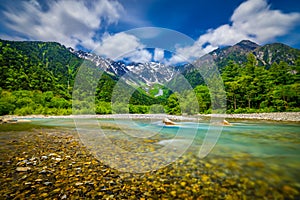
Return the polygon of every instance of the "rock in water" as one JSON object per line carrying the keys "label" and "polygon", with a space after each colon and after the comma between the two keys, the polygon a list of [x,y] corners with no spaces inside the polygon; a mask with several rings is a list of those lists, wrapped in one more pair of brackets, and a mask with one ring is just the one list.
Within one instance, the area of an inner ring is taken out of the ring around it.
{"label": "rock in water", "polygon": [[228,121],[224,119],[222,123],[223,125],[228,126],[232,126],[232,124],[228,122]]}
{"label": "rock in water", "polygon": [[175,123],[169,119],[168,118],[164,118],[163,121],[164,124],[167,125],[176,125],[176,123]]}
{"label": "rock in water", "polygon": [[18,172],[26,172],[31,170],[31,168],[29,167],[17,167],[16,170]]}
{"label": "rock in water", "polygon": [[31,120],[25,119],[18,119],[17,122],[20,123],[24,123],[33,122]]}
{"label": "rock in water", "polygon": [[2,123],[17,123],[17,120],[16,119],[8,118],[4,118],[3,120],[2,118]]}

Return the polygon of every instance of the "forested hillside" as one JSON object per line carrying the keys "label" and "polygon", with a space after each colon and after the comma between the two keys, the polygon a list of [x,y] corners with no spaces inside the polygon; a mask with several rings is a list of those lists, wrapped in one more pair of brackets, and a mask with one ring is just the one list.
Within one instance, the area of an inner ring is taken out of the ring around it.
{"label": "forested hillside", "polygon": [[[11,114],[23,115],[34,114],[44,114],[51,115],[72,114],[72,96],[74,80],[78,69],[81,65],[96,66],[92,61],[85,60],[72,53],[64,46],[54,42],[21,42],[0,40],[0,115]],[[248,41],[244,41],[232,47],[217,50],[211,53],[215,56],[223,79],[227,97],[227,112],[232,113],[256,112],[300,111],[300,50],[294,49],[282,44],[266,45],[262,47]],[[128,103],[121,101],[112,108],[111,104],[113,91],[120,77],[104,72],[97,84],[97,89],[95,93],[95,113],[102,114],[129,112],[134,113],[158,113],[165,112],[171,114],[179,114],[183,111],[188,114],[207,113],[211,112],[211,106],[210,93],[200,74],[189,69],[189,64],[181,70],[183,75],[190,83],[194,89],[193,91],[185,91],[180,95],[172,92],[165,88],[162,96],[154,97],[160,87],[156,87],[148,94],[142,89],[136,89]],[[124,81],[122,88],[119,92],[122,99],[127,92],[135,90]],[[192,101],[194,92],[198,100],[198,105]]]}
{"label": "forested hillside", "polygon": [[[0,115],[11,114],[23,115],[32,114],[53,114],[57,115],[64,114],[72,114],[72,96],[74,80],[78,68],[82,65],[95,65],[91,62],[80,58],[73,54],[64,46],[54,42],[25,42],[0,40],[0,91],[1,95],[0,100]],[[97,106],[96,111],[100,113],[111,113],[110,103],[110,98],[114,86],[119,79],[104,72],[102,77],[99,81],[98,89],[96,92],[96,100]],[[141,91],[136,91],[133,95],[130,103],[137,105],[142,104],[148,105],[158,102]]]}

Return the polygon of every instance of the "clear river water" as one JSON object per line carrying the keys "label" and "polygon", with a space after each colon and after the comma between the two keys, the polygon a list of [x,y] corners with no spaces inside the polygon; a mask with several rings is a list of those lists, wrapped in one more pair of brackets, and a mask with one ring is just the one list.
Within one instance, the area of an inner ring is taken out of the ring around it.
{"label": "clear river water", "polygon": [[[50,126],[54,127],[58,130],[76,130],[83,145],[101,162],[121,172],[154,173],[158,174],[157,184],[169,179],[169,185],[181,183],[180,187],[197,182],[200,188],[190,186],[185,190],[171,189],[166,197],[179,197],[191,189],[190,195],[204,195],[208,192],[216,194],[213,198],[225,199],[230,193],[233,200],[249,197],[256,199],[296,199],[300,197],[300,123],[295,123],[252,120],[230,120],[232,126],[226,126],[222,127],[213,125],[206,121],[195,122],[191,121],[182,121],[173,126],[165,126],[161,120],[154,119],[150,120],[94,119],[68,119],[49,119],[32,119],[30,123],[39,127]],[[210,141],[213,148],[203,157],[199,157],[199,153],[205,142],[205,137],[210,137],[208,141],[213,139],[216,143]],[[175,175],[186,182],[172,181]],[[148,183],[148,179],[143,176],[144,183]],[[208,135],[208,130],[213,130]]]}

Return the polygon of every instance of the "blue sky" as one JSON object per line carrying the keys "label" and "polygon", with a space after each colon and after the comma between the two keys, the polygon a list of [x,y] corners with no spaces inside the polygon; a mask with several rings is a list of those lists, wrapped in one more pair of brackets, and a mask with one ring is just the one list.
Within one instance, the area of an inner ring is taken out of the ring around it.
{"label": "blue sky", "polygon": [[[234,44],[244,39],[249,39],[261,45],[274,42],[281,42],[296,48],[300,48],[300,1],[294,0],[175,0],[93,0],[89,1],[71,0],[35,0],[21,1],[1,0],[0,5],[0,38],[11,40],[31,40],[56,41],[69,47],[91,50],[106,57],[114,58],[125,52],[133,52],[133,57],[139,61],[151,60],[154,56],[163,60],[163,50],[159,49],[151,54],[142,48],[146,47],[142,40],[127,30],[144,27],[158,27],[170,29],[186,35],[195,41],[185,46],[174,44],[175,53],[181,55],[187,59],[196,58],[216,48]],[[175,62],[179,59],[174,57],[170,62]]]}

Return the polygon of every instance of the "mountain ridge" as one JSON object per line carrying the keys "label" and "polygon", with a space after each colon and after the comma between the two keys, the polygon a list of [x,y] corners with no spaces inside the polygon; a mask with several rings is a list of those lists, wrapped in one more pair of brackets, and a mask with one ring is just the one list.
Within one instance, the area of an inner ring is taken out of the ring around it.
{"label": "mountain ridge", "polygon": [[[223,67],[231,60],[239,64],[243,63],[247,60],[247,56],[249,53],[253,53],[260,65],[266,65],[270,66],[275,62],[285,61],[289,64],[295,64],[296,59],[300,56],[300,49],[293,48],[285,44],[281,43],[272,43],[263,45],[259,45],[249,40],[243,40],[233,45],[216,49],[207,54],[211,55],[219,68]],[[152,63],[153,66],[157,65],[158,62],[153,62],[139,63],[133,63],[127,64],[121,61],[116,61],[98,56],[92,53],[88,53],[81,50],[77,51],[69,48],[71,52],[80,57],[89,60],[93,62],[97,65],[99,65],[99,59],[101,63],[105,60],[109,62],[106,63],[114,66],[114,69],[110,69],[105,63],[102,67],[108,72],[113,73],[116,75],[121,76],[128,72],[132,72],[133,69],[144,64],[149,65]],[[174,72],[179,71],[177,66],[171,66],[174,68]],[[172,65],[167,65],[160,63],[163,67]],[[133,74],[139,75],[137,72]],[[130,69],[127,69],[129,65]]]}
{"label": "mountain ridge", "polygon": [[[127,64],[122,61],[114,61],[108,58],[107,59],[92,53],[88,53],[80,50],[78,51],[69,48],[70,51],[81,58],[91,61],[108,73],[118,77],[124,77],[127,83],[135,87],[141,87],[145,92],[149,91],[153,86],[158,84],[162,86],[167,83],[172,79],[176,80],[176,76],[181,74],[190,81],[191,86],[194,87],[205,82],[204,81],[200,73],[193,67],[192,63],[180,66],[165,65],[165,64],[155,62],[137,63],[131,63]],[[269,67],[275,62],[278,63],[281,61],[287,62],[289,64],[295,64],[296,59],[300,57],[300,50],[292,48],[285,44],[277,43],[268,44],[261,46],[249,40],[242,40],[234,45],[221,48],[219,48],[209,53],[212,57],[220,70],[226,66],[231,60],[238,64],[246,63],[248,54],[252,53],[257,60],[257,64]]]}
{"label": "mountain ridge", "polygon": [[[121,95],[116,99],[121,101],[116,107],[125,113],[128,108],[131,113],[145,113],[153,105],[161,103],[169,114],[177,114],[181,112],[176,91],[182,92],[185,111],[190,114],[197,113],[196,107],[191,107],[191,99],[194,89],[199,100],[201,112],[210,112],[210,98],[209,89],[204,82],[200,73],[190,64],[179,66],[168,66],[157,62],[143,63],[128,63],[104,58],[88,52],[74,50],[54,42],[24,42],[0,40],[0,97],[0,114],[14,113],[23,115],[40,113],[49,114],[72,114],[72,94],[79,92],[73,86],[77,73],[81,66],[86,66],[90,73],[83,77],[82,81],[90,82],[89,76],[93,76],[93,69],[100,69],[102,72],[100,80],[96,80],[97,87],[95,92],[96,112],[104,114],[113,113],[111,102],[114,91]],[[266,111],[274,111],[297,110],[299,103],[300,58],[299,54],[300,50],[278,43],[260,46],[250,41],[242,41],[235,45],[216,50],[214,55],[220,71],[225,87],[228,100],[227,107],[230,112],[246,112],[259,110]],[[92,105],[79,102],[80,113],[86,113]],[[93,95],[93,91],[83,91],[78,93],[83,97]],[[191,87],[184,87],[183,77],[189,82]],[[161,107],[155,105],[153,109],[159,112],[163,111]],[[126,97],[127,93],[131,95],[130,100]],[[121,84],[119,88],[115,87]],[[178,78],[175,73],[179,74]]]}
{"label": "mountain ridge", "polygon": [[[296,59],[300,56],[300,50],[289,46],[282,43],[272,43],[261,46],[249,40],[243,40],[233,46],[229,46],[221,49],[217,49],[209,53],[211,55],[215,58],[214,59],[219,67],[224,67],[230,60],[234,61],[238,64],[244,63],[247,59],[247,55],[250,53],[253,53],[260,65],[265,65],[270,66],[275,62],[279,63],[280,61],[284,61],[290,64],[295,64]],[[269,55],[273,56],[278,49],[283,49],[284,51],[280,54],[278,53],[275,55],[280,56],[280,59],[270,59]]]}
{"label": "mountain ridge", "polygon": [[[56,42],[28,41],[8,41],[0,39],[0,43],[12,45],[11,47],[18,49],[25,54],[29,52],[33,52],[33,55],[28,55],[30,59],[37,60],[42,60],[42,65],[48,66],[46,68],[54,73],[60,80],[63,83],[69,82],[69,69],[70,66],[68,62],[75,59],[70,57],[70,53],[83,60],[76,60],[75,64],[86,60],[94,64],[102,70],[112,76],[116,76],[118,78],[127,78],[126,83],[137,88],[141,87],[145,91],[149,91],[153,85],[164,85],[179,74],[181,74],[192,82],[192,87],[203,83],[203,80],[199,72],[195,72],[194,68],[189,64],[177,66],[166,65],[158,62],[134,63],[127,63],[123,61],[116,61],[99,56],[93,53],[80,50],[75,50],[71,47],[67,48],[63,45]],[[294,65],[296,60],[300,57],[300,50],[281,43],[274,43],[261,46],[249,40],[242,40],[238,44],[217,49],[209,53],[213,58],[220,70],[227,65],[230,61],[240,64],[247,62],[247,56],[250,52],[255,56],[258,65],[263,65],[266,67],[270,67],[274,62],[278,63],[282,61],[286,62],[289,64]],[[32,44],[31,50],[28,50],[25,44]],[[79,65],[77,64],[71,67],[74,72]],[[51,53],[56,48],[57,53],[53,54],[58,58],[52,56]],[[61,61],[66,60],[62,63],[58,63]]]}

